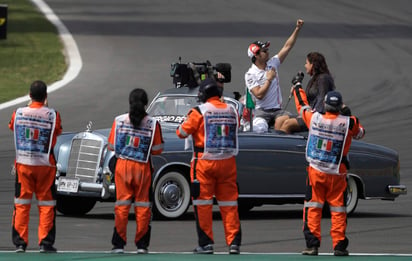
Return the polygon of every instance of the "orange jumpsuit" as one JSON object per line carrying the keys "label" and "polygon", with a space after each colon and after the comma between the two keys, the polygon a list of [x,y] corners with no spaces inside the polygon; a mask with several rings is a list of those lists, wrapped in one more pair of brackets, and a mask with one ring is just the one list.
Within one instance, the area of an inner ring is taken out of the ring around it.
{"label": "orange jumpsuit", "polygon": [[[150,242],[150,231],[151,211],[150,192],[152,180],[152,169],[150,155],[147,162],[142,162],[128,158],[124,158],[116,153],[117,159],[115,170],[116,200],[115,207],[115,225],[112,240],[113,246],[117,248],[123,248],[127,241],[127,228],[129,211],[134,201],[134,207],[136,224],[135,243],[138,249],[147,249]],[[156,122],[153,134],[153,142],[149,154],[154,155],[162,154],[163,148],[163,139],[160,125]],[[115,120],[108,138],[109,149],[115,150],[116,142],[116,120]],[[145,119],[149,117],[147,115]]]}
{"label": "orange jumpsuit", "polygon": [[[337,168],[337,173],[329,173],[321,171],[311,163],[308,168],[307,192],[305,198],[303,218],[303,230],[307,247],[319,247],[321,243],[321,225],[322,209],[325,202],[329,203],[331,214],[331,228],[330,233],[332,238],[334,250],[346,250],[349,242],[345,235],[347,225],[346,202],[346,195],[347,179],[346,181],[347,167],[343,160]],[[342,153],[345,160],[351,144],[352,138],[359,139],[363,137],[365,131],[357,118],[353,116],[350,116],[348,127]],[[310,130],[311,121],[314,113],[310,108],[307,101],[306,94],[303,89],[300,88],[298,93],[294,90],[296,108],[301,114],[306,125]],[[326,112],[322,117],[325,119],[337,120],[339,113]]]}
{"label": "orange jumpsuit", "polygon": [[[39,215],[38,236],[38,244],[53,245],[55,241],[55,212],[56,198],[55,187],[56,163],[52,153],[56,140],[57,136],[61,134],[62,130],[60,114],[56,111],[55,125],[51,139],[52,145],[48,165],[41,165],[23,164],[16,161],[15,165],[16,169],[15,195],[14,204],[14,209],[12,221],[12,241],[17,246],[22,246],[26,248],[28,244],[28,233],[29,217],[33,193],[35,193],[38,204]],[[33,101],[28,108],[41,109],[45,109],[43,103]],[[13,114],[9,123],[9,128],[14,131],[16,115],[16,110]],[[21,137],[17,136],[15,142],[19,142]]]}
{"label": "orange jumpsuit", "polygon": [[[212,218],[213,196],[215,196],[218,203],[221,214],[224,227],[225,237],[227,245],[241,245],[241,230],[237,203],[238,195],[237,178],[236,161],[234,156],[221,160],[211,160],[201,159],[203,154],[200,150],[204,147],[205,133],[203,116],[197,106],[189,111],[187,118],[176,130],[178,137],[182,138],[186,138],[191,134],[193,139],[195,148],[193,158],[191,164],[191,181],[197,180],[200,185],[200,191],[198,197],[192,197],[195,215],[199,246],[203,246],[214,243],[212,225]],[[227,104],[220,101],[218,96],[208,98],[207,102],[218,108],[226,108]]]}

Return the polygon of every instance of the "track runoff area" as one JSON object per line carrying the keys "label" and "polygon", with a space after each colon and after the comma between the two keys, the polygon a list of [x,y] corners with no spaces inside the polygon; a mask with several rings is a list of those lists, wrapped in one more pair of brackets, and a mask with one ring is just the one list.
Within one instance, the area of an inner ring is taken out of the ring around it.
{"label": "track runoff area", "polygon": [[412,260],[412,254],[365,254],[355,253],[345,257],[336,257],[329,253],[321,253],[317,256],[304,256],[298,253],[242,253],[239,255],[230,255],[227,253],[216,253],[212,255],[197,255],[190,253],[172,253],[154,252],[144,255],[137,255],[136,252],[126,252],[122,254],[113,254],[108,251],[91,252],[75,251],[59,251],[56,253],[44,254],[37,251],[27,251],[24,253],[16,253],[13,251],[0,251],[0,260],[9,261],[18,261],[22,260],[39,261],[61,261],[80,260],[95,261],[99,260],[112,261],[127,261],[131,260],[152,261],[186,261],[193,260],[200,261],[205,260],[228,261],[234,260],[239,261],[251,261],[255,260],[264,261],[277,261],[284,260],[291,261],[300,260],[304,261],[317,260],[325,261],[341,259],[347,260],[376,261],[385,261],[396,260],[394,261]]}

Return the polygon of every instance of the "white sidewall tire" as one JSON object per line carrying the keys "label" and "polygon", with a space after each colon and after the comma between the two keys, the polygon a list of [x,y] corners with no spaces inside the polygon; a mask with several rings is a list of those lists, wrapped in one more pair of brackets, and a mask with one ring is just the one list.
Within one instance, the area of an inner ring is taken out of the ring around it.
{"label": "white sidewall tire", "polygon": [[354,212],[357,206],[359,193],[358,195],[358,190],[356,182],[354,178],[350,176],[348,176],[347,183],[347,195],[346,208],[347,214],[350,214]]}
{"label": "white sidewall tire", "polygon": [[[154,203],[155,211],[163,217],[169,219],[176,219],[180,217],[185,214],[190,204],[191,197],[190,190],[190,186],[188,181],[181,172],[172,171],[166,173],[162,175],[156,183],[154,189]],[[165,202],[164,198],[162,195],[166,188],[172,188],[178,195],[178,201],[175,206],[168,206]]]}

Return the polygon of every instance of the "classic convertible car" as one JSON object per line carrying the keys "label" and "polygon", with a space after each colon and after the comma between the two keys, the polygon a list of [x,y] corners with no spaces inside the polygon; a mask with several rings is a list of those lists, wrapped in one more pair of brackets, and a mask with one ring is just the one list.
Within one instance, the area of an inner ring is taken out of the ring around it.
{"label": "classic convertible car", "polygon": [[[239,151],[237,161],[239,192],[239,210],[246,210],[265,204],[278,204],[303,203],[305,191],[306,169],[305,150],[307,139],[307,133],[298,133],[291,135],[280,134],[270,130],[264,133],[245,131],[239,131]],[[115,195],[114,175],[110,169],[113,152],[107,150],[107,137],[110,129],[92,130],[89,125],[86,131],[75,133],[65,133],[59,137],[55,149],[58,165],[56,184],[58,191],[57,208],[59,212],[69,215],[82,215],[91,210],[97,201],[114,201]],[[182,87],[170,89],[157,95],[146,110],[161,123],[165,145],[164,152],[160,155],[152,157],[154,170],[153,175],[153,213],[159,217],[173,219],[181,217],[187,210],[191,202],[189,176],[192,151],[190,141],[177,138],[175,131],[177,125],[183,121],[189,109],[197,105],[197,88]],[[354,140],[349,155],[351,168],[348,176],[347,201],[347,212],[352,213],[355,209],[359,199],[372,199],[393,200],[400,195],[406,193],[406,187],[400,184],[400,165],[398,153],[391,149],[377,145]],[[242,116],[243,104],[233,98],[225,97],[226,102],[234,105]]]}

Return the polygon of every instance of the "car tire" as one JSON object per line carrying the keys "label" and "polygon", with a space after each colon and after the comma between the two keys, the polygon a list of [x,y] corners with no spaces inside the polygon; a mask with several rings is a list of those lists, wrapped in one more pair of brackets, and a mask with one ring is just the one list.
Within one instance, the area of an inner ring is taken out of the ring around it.
{"label": "car tire", "polygon": [[[346,203],[346,211],[348,215],[352,214],[355,210],[357,206],[358,201],[359,193],[357,185],[355,178],[348,176],[347,183],[347,187],[346,192],[347,196]],[[322,216],[326,217],[330,217],[330,208],[328,204],[329,203],[325,203],[323,209]]]}
{"label": "car tire", "polygon": [[154,204],[153,208],[154,216],[158,218],[175,219],[179,218],[186,213],[191,201],[191,196],[189,180],[185,177],[183,173],[177,170],[173,170],[165,173],[159,178],[154,187]]}
{"label": "car tire", "polygon": [[355,210],[357,206],[358,202],[359,193],[357,185],[355,178],[348,176],[347,183],[347,192],[346,208],[347,214],[352,214]]}
{"label": "car tire", "polygon": [[73,197],[58,195],[57,197],[57,201],[56,205],[57,211],[65,215],[72,216],[81,216],[86,214],[90,211],[92,210],[96,203],[96,200],[92,198],[78,197]]}

